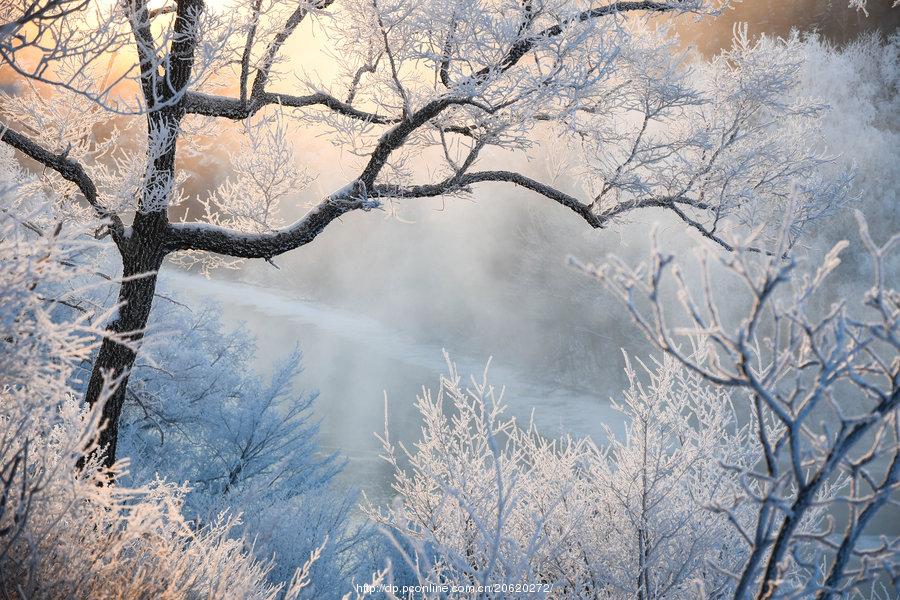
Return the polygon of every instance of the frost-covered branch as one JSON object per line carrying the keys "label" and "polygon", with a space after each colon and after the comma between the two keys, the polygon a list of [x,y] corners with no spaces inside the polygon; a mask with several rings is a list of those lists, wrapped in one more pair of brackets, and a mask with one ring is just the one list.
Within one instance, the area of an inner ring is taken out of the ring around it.
{"label": "frost-covered branch", "polygon": [[[759,506],[755,525],[743,535],[752,554],[735,577],[737,597],[769,598],[801,593],[823,598],[845,595],[884,576],[895,577],[899,540],[885,537],[877,546],[862,541],[876,514],[895,499],[898,483],[898,406],[900,402],[900,365],[896,360],[900,347],[900,300],[883,276],[886,262],[900,239],[898,234],[880,246],[870,239],[865,221],[858,213],[861,237],[874,265],[875,281],[861,303],[871,312],[868,320],[855,316],[856,309],[842,301],[815,317],[812,312],[813,300],[826,278],[838,267],[845,242],[838,244],[815,270],[800,276],[793,258],[765,257],[740,251],[719,261],[725,275],[713,274],[704,260],[702,287],[689,286],[671,256],[656,251],[648,268],[633,269],[618,260],[602,268],[586,268],[621,299],[650,341],[706,380],[744,393],[764,461],[750,469],[739,470],[747,482],[742,500]],[[747,313],[731,325],[713,279],[725,276],[742,283],[750,301]],[[849,510],[842,533],[837,531],[834,514],[829,514],[830,523],[821,522],[823,511],[839,506]],[[675,292],[683,310],[675,316],[666,307],[671,288],[664,286],[669,272],[674,276]],[[700,361],[684,351],[685,347],[703,347],[708,358]],[[820,574],[817,564],[828,565],[827,574]],[[732,510],[723,505],[717,508],[728,515]],[[784,574],[796,568],[793,578]]]}
{"label": "frost-covered branch", "polygon": [[357,188],[339,193],[325,200],[305,216],[293,224],[278,230],[262,233],[248,233],[206,224],[173,224],[169,226],[167,249],[171,251],[197,250],[217,253],[240,258],[271,258],[309,243],[329,224],[342,215],[354,209],[372,207],[371,201]]}
{"label": "frost-covered branch", "polygon": [[[727,576],[706,568],[712,559],[733,570],[746,556],[730,520],[707,505],[741,491],[738,473],[719,462],[749,467],[757,461],[747,428],[739,426],[727,392],[708,385],[670,358],[634,367],[626,355],[625,362],[629,385],[615,405],[628,424],[623,438],[607,430],[608,441],[603,448],[590,439],[547,439],[531,424],[524,426],[505,416],[506,405],[499,390],[489,385],[485,374],[465,384],[451,362],[436,395],[426,390],[416,401],[423,420],[422,436],[413,448],[397,447],[386,432],[382,439],[385,459],[394,467],[397,501],[387,509],[368,508],[369,516],[386,528],[411,576],[408,584],[448,583],[460,587],[472,582],[495,585],[532,585],[521,592],[565,598],[691,598],[705,592],[710,597],[726,597],[735,587]],[[731,515],[742,528],[750,525],[752,513],[748,504]],[[509,596],[500,591],[487,597]],[[476,599],[477,591],[462,596]]]}
{"label": "frost-covered branch", "polygon": [[549,185],[540,182],[519,173],[508,171],[478,171],[474,172],[460,172],[441,183],[409,186],[376,185],[369,194],[373,198],[413,198],[434,197],[468,191],[471,186],[485,182],[508,183],[530,190],[557,202],[581,216],[591,227],[602,227],[605,221],[591,212],[590,207],[576,198]]}
{"label": "frost-covered branch", "polygon": [[97,187],[86,172],[83,166],[76,161],[68,157],[67,151],[57,154],[52,153],[27,137],[5,126],[0,126],[0,139],[42,165],[55,171],[66,180],[74,183],[100,219],[111,221],[111,231],[118,244],[124,232],[124,225],[119,216],[102,205],[98,197]]}
{"label": "frost-covered branch", "polygon": [[247,101],[221,96],[210,95],[197,92],[189,92],[185,99],[185,109],[188,114],[226,118],[234,120],[248,119],[267,106],[278,106],[292,108],[323,106],[341,115],[374,124],[384,124],[395,123],[398,119],[364,111],[323,92],[318,92],[303,96],[298,96],[281,93],[261,92]]}

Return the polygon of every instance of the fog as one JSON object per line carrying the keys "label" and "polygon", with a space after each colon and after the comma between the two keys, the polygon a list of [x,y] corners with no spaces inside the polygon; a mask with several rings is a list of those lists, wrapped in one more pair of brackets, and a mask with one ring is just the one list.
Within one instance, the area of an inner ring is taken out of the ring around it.
{"label": "fog", "polygon": [[[369,317],[291,296],[285,291],[273,291],[241,283],[225,283],[172,272],[163,275],[162,285],[187,292],[190,300],[213,298],[222,304],[225,321],[247,323],[259,336],[259,368],[264,372],[273,357],[299,342],[304,352],[305,371],[296,382],[298,389],[320,391],[321,442],[324,449],[345,456],[349,462],[339,478],[346,486],[362,488],[372,500],[388,501],[392,472],[378,456],[381,447],[374,434],[383,432],[386,408],[392,438],[409,446],[418,439],[419,423],[412,401],[424,383],[435,389],[438,375],[446,370],[444,350],[462,372],[481,378],[487,365],[483,357],[467,354],[465,347],[442,348],[388,327]],[[551,436],[589,436],[602,441],[605,436],[604,424],[609,425],[617,435],[622,433],[621,417],[601,397],[552,384],[539,375],[495,363],[488,371],[491,380],[505,385],[510,414],[524,423],[532,419],[541,431]]]}

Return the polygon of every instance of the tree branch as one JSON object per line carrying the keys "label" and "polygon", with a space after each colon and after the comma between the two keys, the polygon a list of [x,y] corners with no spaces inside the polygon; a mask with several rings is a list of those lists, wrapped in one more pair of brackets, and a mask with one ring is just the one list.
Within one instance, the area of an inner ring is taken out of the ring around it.
{"label": "tree branch", "polygon": [[239,99],[212,95],[191,91],[186,94],[184,107],[187,113],[213,117],[219,117],[237,120],[248,118],[266,106],[274,104],[292,108],[300,108],[316,106],[323,106],[345,116],[379,125],[397,123],[399,119],[359,110],[351,105],[323,92],[302,96],[266,92],[253,96],[248,102],[243,102]]}
{"label": "tree branch", "polygon": [[88,5],[90,0],[35,0],[16,18],[0,24],[0,44],[8,37],[19,32],[23,27],[41,22],[47,22],[61,19],[69,15],[82,10]]}
{"label": "tree branch", "polygon": [[[687,214],[673,203],[665,206],[673,212],[685,223],[697,231],[703,236],[711,240],[729,252],[735,252],[735,247],[702,225],[701,223],[687,215]],[[776,256],[776,254],[770,251],[753,246],[744,246],[740,249],[750,252],[764,254],[768,256]]]}
{"label": "tree branch", "polygon": [[476,104],[471,98],[451,96],[443,96],[432,100],[413,113],[409,115],[382,136],[377,145],[370,155],[370,159],[359,179],[366,187],[371,188],[375,186],[375,180],[392,152],[402,146],[411,134],[417,129],[437,116],[450,106],[457,105]]}
{"label": "tree branch", "polygon": [[507,171],[481,171],[458,175],[438,183],[415,186],[407,186],[377,185],[368,192],[371,197],[389,197],[400,198],[433,197],[464,190],[473,184],[485,182],[506,182],[528,189],[544,196],[568,208],[580,216],[590,225],[596,229],[605,226],[606,220],[592,211],[590,205],[584,204],[576,198],[553,187],[518,173]]}
{"label": "tree branch", "polygon": [[41,164],[55,171],[66,180],[75,184],[100,218],[107,219],[111,222],[110,231],[117,245],[123,237],[124,231],[124,225],[119,216],[105,207],[99,200],[96,186],[84,169],[81,164],[67,156],[67,151],[60,154],[54,154],[27,137],[7,127],[0,127],[0,140]]}
{"label": "tree branch", "polygon": [[[267,233],[245,233],[203,223],[170,224],[166,252],[193,250],[211,252],[239,258],[271,258],[309,243],[333,221],[348,212],[373,207],[370,199],[387,198],[418,198],[435,197],[466,190],[477,183],[509,183],[530,190],[556,202],[578,215],[593,228],[602,228],[609,222],[611,213],[597,214],[591,206],[560,190],[516,172],[506,171],[480,171],[458,174],[437,183],[409,186],[378,184],[368,188],[359,180],[326,199],[307,215],[290,226]],[[655,207],[672,209],[679,215],[685,214],[674,206],[678,198],[652,198],[630,206],[631,209]],[[716,239],[721,245],[727,243]]]}
{"label": "tree branch", "polygon": [[[284,28],[278,33],[267,49],[261,65],[257,71],[252,87],[251,96],[256,97],[264,94],[266,84],[271,73],[271,69],[280,50],[283,45],[310,11],[310,4],[306,2],[300,2],[285,24]],[[335,0],[319,0],[311,5],[314,10],[323,10],[332,4]]]}
{"label": "tree branch", "polygon": [[391,197],[400,198],[413,198],[432,197],[462,190],[473,184],[481,182],[508,182],[536,192],[551,199],[575,212],[593,227],[600,228],[605,222],[574,197],[552,187],[517,173],[505,171],[485,171],[459,175],[440,183],[406,187],[386,185],[378,185],[368,190],[361,181],[355,182],[326,199],[308,214],[290,226],[267,233],[245,233],[204,223],[173,224],[169,226],[165,248],[167,252],[182,251],[206,251],[239,258],[271,258],[309,243],[334,220],[351,211],[372,208],[371,199]]}
{"label": "tree branch", "polygon": [[494,72],[505,72],[517,64],[535,45],[538,40],[560,36],[564,31],[566,26],[573,23],[579,23],[621,12],[635,11],[660,12],[679,9],[679,5],[666,2],[639,1],[637,2],[618,2],[602,7],[582,11],[566,21],[549,27],[534,35],[522,38],[511,46],[506,54],[496,66],[485,67],[474,74],[475,80],[482,80]]}
{"label": "tree branch", "polygon": [[257,29],[260,19],[260,13],[262,0],[254,0],[252,7],[252,14],[253,20],[248,32],[241,60],[241,65],[239,89],[240,99],[243,103],[247,98],[247,88],[250,66],[250,60]]}
{"label": "tree branch", "polygon": [[146,1],[140,0],[130,0],[128,17],[135,43],[135,49],[139,59],[140,79],[141,88],[148,108],[155,105],[155,99],[158,75],[155,68],[159,63],[159,58],[156,54],[155,46],[150,26],[150,16]]}
{"label": "tree branch", "polygon": [[245,233],[204,223],[170,224],[168,228],[165,249],[168,252],[193,250],[211,252],[238,258],[259,258],[268,259],[307,244],[314,240],[328,224],[348,212],[370,206],[357,192],[355,187],[349,186],[336,194],[327,198],[305,216],[287,227],[266,233]]}
{"label": "tree branch", "polygon": [[176,14],[170,52],[167,58],[166,71],[166,79],[169,89],[162,92],[167,100],[181,96],[185,93],[192,74],[195,57],[195,52],[198,41],[198,21],[201,13],[204,9],[204,0],[177,0]]}

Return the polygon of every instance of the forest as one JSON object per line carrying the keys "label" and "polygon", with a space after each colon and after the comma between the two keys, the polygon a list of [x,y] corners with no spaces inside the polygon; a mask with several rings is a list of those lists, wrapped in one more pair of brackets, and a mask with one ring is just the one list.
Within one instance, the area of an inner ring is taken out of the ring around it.
{"label": "forest", "polygon": [[900,1],[860,0],[0,0],[0,599],[298,600],[302,599],[891,600],[900,592]]}

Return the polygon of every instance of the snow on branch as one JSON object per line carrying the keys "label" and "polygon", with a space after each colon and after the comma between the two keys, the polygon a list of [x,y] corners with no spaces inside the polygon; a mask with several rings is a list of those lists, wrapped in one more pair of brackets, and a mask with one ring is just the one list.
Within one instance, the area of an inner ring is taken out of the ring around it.
{"label": "snow on branch", "polygon": [[[741,494],[740,476],[719,462],[750,468],[759,458],[748,441],[751,430],[738,424],[729,393],[708,384],[670,358],[635,365],[624,357],[629,386],[615,405],[628,424],[623,437],[607,431],[608,441],[602,446],[589,439],[552,439],[542,436],[532,423],[521,425],[507,415],[502,390],[488,383],[487,372],[466,382],[451,362],[436,394],[426,390],[416,400],[423,422],[422,435],[413,448],[397,447],[385,431],[382,455],[394,469],[397,500],[389,509],[368,508],[369,517],[382,525],[397,548],[398,562],[411,573],[410,582],[420,585],[447,583],[454,585],[537,586],[524,591],[553,597],[674,598],[726,597],[735,587],[728,577],[706,567],[713,559],[733,570],[747,557],[739,536],[726,516],[708,509],[709,504]],[[734,516],[742,527],[749,526],[752,513],[747,505],[736,510]]]}
{"label": "snow on branch", "polygon": [[[603,267],[582,266],[622,300],[640,329],[652,343],[705,380],[735,390],[753,417],[756,446],[764,459],[750,468],[733,466],[744,482],[741,504],[719,503],[714,508],[738,522],[735,506],[756,505],[754,524],[738,528],[751,554],[739,571],[723,568],[737,582],[735,597],[797,595],[824,598],[846,595],[896,573],[900,540],[889,536],[871,540],[873,518],[893,503],[900,478],[900,429],[897,355],[900,350],[900,299],[885,277],[885,267],[900,240],[900,234],[880,245],[872,241],[861,213],[857,213],[861,238],[873,265],[874,283],[856,307],[844,300],[820,312],[813,309],[824,281],[838,268],[846,242],[838,243],[814,270],[800,271],[794,258],[748,253],[736,242],[736,253],[718,258],[716,269],[703,257],[701,285],[690,284],[671,256],[655,249],[649,264],[634,269],[615,257]],[[734,295],[727,301],[716,291],[726,287],[723,278],[741,284],[749,308],[737,318],[728,318]],[[682,310],[677,314],[668,306],[673,287]],[[684,348],[703,348],[702,362]],[[826,508],[831,516],[822,523],[821,511]],[[838,518],[837,506],[847,511],[847,516]]]}
{"label": "snow on branch", "polygon": [[[274,111],[326,135],[357,157],[357,173],[294,226],[255,232],[232,219],[227,210],[205,215],[205,223],[153,224],[154,243],[163,252],[200,250],[237,258],[273,256],[305,244],[342,213],[373,208],[379,199],[468,194],[481,182],[505,182],[536,192],[579,214],[591,227],[601,227],[643,208],[665,208],[702,235],[726,247],[724,233],[736,226],[752,227],[791,211],[798,237],[806,223],[830,213],[846,199],[847,177],[823,175],[830,161],[815,132],[823,107],[796,94],[799,60],[795,39],[751,42],[746,29],[736,30],[734,47],[708,63],[682,49],[659,15],[686,12],[703,19],[728,7],[725,0],[611,2],[600,7],[574,0],[528,2],[368,0],[283,2],[279,0],[240,0],[225,11],[188,0],[153,8],[140,1],[117,5],[104,22],[111,38],[92,47],[54,43],[33,81],[48,83],[51,73],[102,110],[88,113],[96,125],[126,109],[114,103],[126,79],[139,87],[142,97],[128,106],[149,116],[143,169],[134,154],[118,156],[113,165],[71,139],[84,169],[110,197],[95,202],[103,213],[132,211],[165,221],[167,209],[182,200],[174,148],[191,144],[192,132],[181,122],[186,115],[243,121],[248,140],[266,138],[253,133]],[[478,167],[495,153],[532,152],[547,135],[564,140],[576,157],[561,184],[551,187],[524,173]],[[337,75],[327,84],[298,73],[299,89],[282,92],[286,43],[309,28],[324,32],[323,51]],[[80,39],[95,33],[87,5],[49,20],[46,36],[61,28]],[[39,126],[49,112],[41,106],[25,109],[37,91],[7,100],[18,107],[15,121]],[[115,52],[118,76],[104,73],[97,61]],[[271,206],[267,196],[248,189],[245,205]],[[428,161],[433,181],[414,175],[417,157]],[[23,66],[31,54],[9,46],[9,60]],[[23,6],[19,20],[43,14]],[[39,146],[55,155],[58,139]],[[279,155],[255,145],[261,156]]]}

